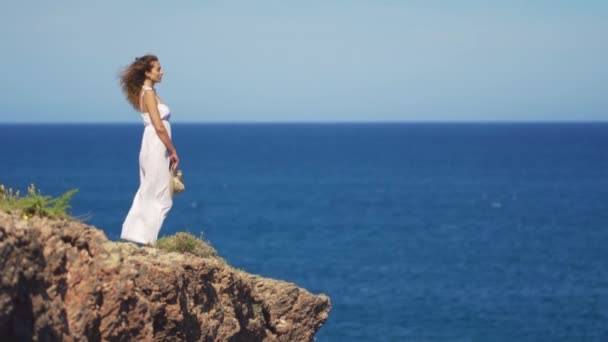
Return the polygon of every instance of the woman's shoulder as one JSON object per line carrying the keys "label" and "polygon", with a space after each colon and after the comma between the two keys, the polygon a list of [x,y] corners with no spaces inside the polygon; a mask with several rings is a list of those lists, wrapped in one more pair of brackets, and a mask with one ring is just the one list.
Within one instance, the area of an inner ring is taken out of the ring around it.
{"label": "woman's shoulder", "polygon": [[158,95],[154,89],[143,89],[143,87],[140,94],[144,99],[144,100],[147,98],[151,98],[156,99]]}
{"label": "woman's shoulder", "polygon": [[142,86],[141,91],[140,89],[140,94],[144,94],[149,93],[156,94],[156,90],[154,88],[150,87]]}

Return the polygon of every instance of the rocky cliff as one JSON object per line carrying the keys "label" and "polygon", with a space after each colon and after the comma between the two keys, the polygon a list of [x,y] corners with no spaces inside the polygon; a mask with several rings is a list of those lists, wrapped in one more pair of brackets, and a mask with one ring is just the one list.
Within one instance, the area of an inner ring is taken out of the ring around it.
{"label": "rocky cliff", "polygon": [[312,341],[315,334],[326,321],[331,307],[329,298],[324,295],[314,295],[291,283],[265,278],[234,269],[221,258],[202,258],[190,254],[170,253],[150,247],[139,247],[130,243],[109,241],[101,230],[76,221],[38,218],[24,219],[18,215],[0,212],[0,340],[79,341],[153,341]]}

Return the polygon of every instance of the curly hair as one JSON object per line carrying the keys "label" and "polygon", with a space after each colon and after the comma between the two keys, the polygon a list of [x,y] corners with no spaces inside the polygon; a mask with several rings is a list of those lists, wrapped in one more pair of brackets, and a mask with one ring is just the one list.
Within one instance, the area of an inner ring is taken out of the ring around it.
{"label": "curly hair", "polygon": [[121,72],[119,77],[122,90],[128,101],[135,109],[139,111],[139,93],[146,78],[145,73],[151,70],[153,61],[158,61],[158,57],[152,54],[148,54],[141,57],[136,57],[134,61]]}

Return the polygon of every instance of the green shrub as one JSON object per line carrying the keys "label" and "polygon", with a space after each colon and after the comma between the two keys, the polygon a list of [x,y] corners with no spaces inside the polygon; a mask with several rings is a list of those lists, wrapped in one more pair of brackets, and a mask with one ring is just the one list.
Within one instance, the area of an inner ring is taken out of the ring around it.
{"label": "green shrub", "polygon": [[208,242],[204,240],[202,233],[200,239],[189,233],[183,232],[179,232],[174,235],[159,239],[154,246],[159,249],[171,252],[190,253],[202,257],[217,257],[217,252]]}
{"label": "green shrub", "polygon": [[6,189],[5,186],[0,184],[0,209],[7,211],[20,210],[26,218],[36,215],[41,217],[60,218],[72,218],[67,212],[70,207],[69,202],[78,189],[73,189],[56,198],[49,196],[43,196],[35,187],[32,183],[28,188],[27,196],[21,197],[19,191],[13,192],[13,188]]}

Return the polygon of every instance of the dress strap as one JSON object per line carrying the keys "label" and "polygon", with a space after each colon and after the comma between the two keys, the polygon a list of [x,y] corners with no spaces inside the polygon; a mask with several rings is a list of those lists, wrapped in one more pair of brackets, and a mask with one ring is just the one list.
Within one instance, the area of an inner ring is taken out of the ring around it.
{"label": "dress strap", "polygon": [[[140,111],[143,112],[143,95],[144,95],[146,91],[151,90],[153,91],[153,89],[154,88],[143,85],[145,86],[142,86],[143,91],[142,91],[140,96],[139,103]],[[158,96],[155,94],[158,102],[160,100]]]}
{"label": "dress strap", "polygon": [[141,91],[139,102],[140,111],[143,112],[143,96],[146,91],[150,87],[142,86],[143,91]]}

